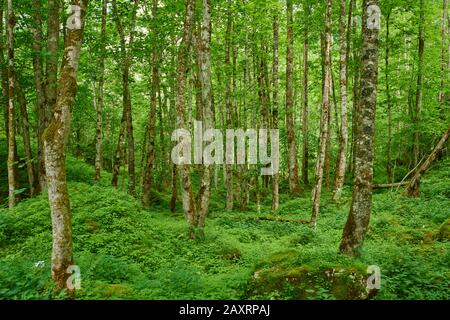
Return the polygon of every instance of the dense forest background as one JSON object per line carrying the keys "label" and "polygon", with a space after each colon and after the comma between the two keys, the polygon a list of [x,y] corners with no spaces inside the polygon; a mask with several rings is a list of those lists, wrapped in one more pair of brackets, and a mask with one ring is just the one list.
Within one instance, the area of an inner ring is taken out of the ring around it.
{"label": "dense forest background", "polygon": [[[450,299],[450,164],[448,144],[450,133],[450,5],[447,0],[325,0],[248,0],[240,1],[192,0],[73,0],[0,0],[0,60],[2,96],[0,143],[0,238],[0,299],[43,299],[73,297],[84,299]],[[280,172],[270,176],[261,175],[262,164],[175,165],[171,159],[173,130],[183,128],[193,132],[195,121],[202,121],[205,129],[279,129]]]}

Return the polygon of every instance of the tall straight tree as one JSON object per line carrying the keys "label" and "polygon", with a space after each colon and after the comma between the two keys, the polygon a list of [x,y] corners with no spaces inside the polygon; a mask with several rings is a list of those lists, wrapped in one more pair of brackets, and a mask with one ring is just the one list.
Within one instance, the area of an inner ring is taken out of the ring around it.
{"label": "tall straight tree", "polygon": [[293,59],[294,34],[293,27],[293,4],[292,0],[287,0],[287,37],[286,60],[286,119],[288,150],[289,187],[291,195],[300,195],[300,188],[298,182],[298,173],[297,150],[295,134],[294,113],[294,102],[293,79],[294,62]]}
{"label": "tall straight tree", "polygon": [[[450,47],[449,34],[448,36],[450,26],[448,19],[449,19],[448,14],[448,0],[443,0],[442,18],[441,37],[442,44],[441,45],[441,79],[439,97],[439,102],[442,110],[444,110],[445,98],[445,91],[446,93],[445,85],[447,81],[449,71],[448,66],[450,63]],[[447,53],[447,41],[449,46],[448,48],[449,50]]]}
{"label": "tall straight tree", "polygon": [[[233,24],[232,20],[231,1],[229,0],[227,9],[227,22],[225,38],[226,38],[225,51],[226,91],[226,128],[231,129],[233,121],[232,88],[232,69],[230,57],[230,53],[232,48],[231,33],[233,32],[232,27]],[[230,164],[225,164],[225,181],[227,193],[226,198],[226,211],[232,211],[234,205],[233,170],[233,166]]]}
{"label": "tall straight tree", "polygon": [[362,24],[363,32],[361,61],[362,61],[360,92],[360,104],[356,117],[356,134],[355,155],[355,172],[352,202],[340,245],[340,253],[348,255],[358,255],[366,234],[370,219],[372,204],[372,192],[374,145],[375,116],[377,97],[378,63],[378,49],[380,22],[379,0],[363,0],[363,17]]}
{"label": "tall straight tree", "polygon": [[101,24],[100,47],[100,51],[99,72],[98,89],[98,93],[96,105],[96,144],[95,167],[95,179],[97,182],[100,181],[101,177],[103,154],[103,118],[104,86],[105,62],[106,36],[106,28],[107,10],[108,0],[102,0],[102,20]]}
{"label": "tall straight tree", "polygon": [[152,9],[152,14],[154,21],[154,27],[153,31],[154,39],[151,56],[151,90],[150,109],[148,118],[146,139],[147,137],[147,143],[145,144],[146,152],[146,162],[144,170],[141,201],[144,207],[148,208],[150,204],[150,196],[152,177],[155,158],[155,151],[156,119],[157,99],[159,84],[159,66],[158,68],[159,61],[158,48],[157,43],[159,42],[157,37],[158,31],[156,27],[156,21],[158,6],[158,0],[153,0]]}
{"label": "tall straight tree", "polygon": [[45,186],[45,167],[44,158],[43,133],[47,125],[48,121],[46,109],[46,94],[43,63],[43,47],[42,49],[43,38],[41,10],[42,4],[41,0],[32,0],[33,22],[34,23],[32,31],[33,35],[32,50],[35,89],[36,91],[36,104],[38,119],[37,137],[38,145],[38,178],[36,192],[40,192]]}
{"label": "tall straight tree", "polygon": [[15,153],[16,148],[15,127],[14,104],[14,88],[15,84],[14,73],[14,35],[15,19],[12,0],[7,0],[7,41],[8,63],[7,71],[8,81],[8,116],[7,127],[8,135],[8,156],[7,160],[8,174],[8,198],[9,208],[13,208],[16,204],[17,200],[16,193],[16,188],[18,183],[15,171],[16,164],[15,163],[16,158]]}
{"label": "tall straight tree", "polygon": [[414,129],[413,152],[414,166],[418,164],[420,157],[420,130],[421,118],[423,99],[423,85],[424,77],[423,73],[424,65],[424,50],[425,42],[424,35],[425,13],[425,7],[424,0],[420,0],[420,11],[419,24],[418,47],[418,59],[417,82],[416,97],[415,101],[414,120]]}
{"label": "tall straight tree", "polygon": [[47,126],[56,104],[58,89],[57,83],[58,71],[58,52],[59,46],[60,24],[60,20],[59,16],[60,10],[60,0],[48,0],[48,21],[47,26],[48,30],[47,34],[46,71],[46,109],[45,111],[47,119]]}
{"label": "tall straight tree", "polygon": [[139,1],[135,0],[133,5],[130,30],[128,44],[127,42],[122,22],[119,15],[116,0],[112,0],[113,14],[120,40],[122,71],[122,93],[123,109],[120,132],[116,149],[116,156],[114,161],[113,180],[113,185],[117,187],[117,178],[119,171],[121,149],[121,145],[125,129],[126,129],[127,145],[128,179],[128,194],[135,195],[136,178],[135,169],[135,152],[133,128],[132,113],[132,106],[130,88],[130,70],[132,62],[132,57],[131,53],[134,40],[134,36],[138,3]]}
{"label": "tall straight tree", "polygon": [[308,131],[309,125],[308,96],[308,76],[309,68],[308,64],[309,56],[309,25],[310,5],[309,0],[305,0],[304,3],[305,6],[304,11],[304,22],[303,29],[304,27],[303,38],[303,65],[302,88],[302,97],[303,101],[302,118],[302,126],[303,146],[302,169],[302,178],[304,185],[309,183],[308,169],[309,171],[309,146]]}
{"label": "tall straight tree", "polygon": [[59,91],[55,108],[50,122],[44,133],[44,144],[49,204],[51,212],[53,245],[52,252],[52,276],[56,284],[56,290],[67,288],[67,280],[70,275],[66,269],[73,264],[72,241],[72,231],[71,212],[67,184],[65,162],[65,142],[70,130],[71,111],[77,88],[77,75],[88,0],[71,0],[71,14],[67,20],[66,27],[63,62],[61,69],[61,74],[58,84]]}
{"label": "tall straight tree", "polygon": [[312,191],[312,199],[313,205],[312,209],[311,224],[315,226],[317,222],[318,213],[319,213],[321,193],[323,178],[326,153],[329,132],[330,108],[331,78],[331,26],[332,4],[332,0],[327,0],[326,4],[325,23],[324,45],[323,52],[324,55],[323,60],[323,68],[324,72],[323,77],[323,97],[321,114],[319,146],[316,164],[316,173],[315,182]]}
{"label": "tall straight tree", "polygon": [[[279,26],[278,25],[278,14],[275,12],[273,20],[273,57],[272,84],[273,88],[272,107],[272,129],[278,129],[278,108],[279,76],[278,39]],[[275,173],[275,174],[272,178],[272,210],[278,210],[279,204],[279,173]]]}
{"label": "tall straight tree", "polygon": [[347,44],[348,46],[346,19],[346,0],[340,0],[340,41],[339,39],[340,47],[340,74],[341,122],[339,134],[339,144],[338,155],[336,165],[333,194],[334,201],[339,200],[343,186],[345,177],[347,156],[348,140],[347,102],[347,75],[348,55]]}
{"label": "tall straight tree", "polygon": [[[176,124],[177,129],[187,129],[186,112],[185,113],[186,101],[185,93],[186,89],[186,76],[190,62],[190,57],[193,40],[193,30],[195,6],[195,0],[186,0],[186,11],[184,20],[183,35],[178,51],[178,59],[176,85],[176,102],[175,106],[177,115]],[[191,238],[195,238],[196,212],[196,205],[192,189],[192,185],[190,173],[190,164],[181,164],[179,167],[182,191],[182,200],[184,213],[189,225],[189,234]]]}

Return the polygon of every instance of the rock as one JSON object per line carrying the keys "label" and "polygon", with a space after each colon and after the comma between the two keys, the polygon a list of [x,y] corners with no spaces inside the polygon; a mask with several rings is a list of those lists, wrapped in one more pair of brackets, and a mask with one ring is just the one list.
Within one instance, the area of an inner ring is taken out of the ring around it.
{"label": "rock", "polygon": [[[292,260],[280,260],[282,255],[278,255],[271,259],[271,264],[257,268],[247,283],[246,298],[267,299],[277,297],[285,299],[302,300],[310,299],[345,300],[362,300],[369,299],[375,296],[378,290],[375,289],[371,290],[367,289],[367,280],[369,276],[364,268],[360,266],[351,267],[335,266],[313,267],[305,265],[295,266]],[[293,254],[289,252],[285,254],[287,258]]]}
{"label": "rock", "polygon": [[439,241],[449,241],[450,239],[450,219],[447,219],[441,226],[436,236],[436,239]]}

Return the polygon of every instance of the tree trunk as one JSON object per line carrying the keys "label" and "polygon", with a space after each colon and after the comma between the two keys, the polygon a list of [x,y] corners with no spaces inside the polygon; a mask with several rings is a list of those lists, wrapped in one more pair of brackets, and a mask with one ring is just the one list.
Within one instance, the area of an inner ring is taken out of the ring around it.
{"label": "tree trunk", "polygon": [[14,100],[14,88],[15,84],[14,73],[14,36],[15,18],[13,10],[12,0],[7,0],[7,39],[8,65],[7,69],[8,81],[8,124],[7,128],[8,134],[8,157],[7,161],[8,173],[8,190],[9,208],[13,208],[18,201],[16,194],[16,190],[18,183],[16,173],[17,168],[15,153],[16,146],[15,131]]}
{"label": "tree trunk", "polygon": [[346,0],[341,0],[340,3],[340,85],[341,107],[341,120],[339,142],[339,146],[336,166],[334,183],[333,198],[335,201],[339,200],[344,183],[345,178],[347,154],[348,142],[348,132],[347,109],[347,75],[348,55],[347,44],[348,46],[346,19]]}
{"label": "tree trunk", "polygon": [[[211,39],[211,0],[202,0],[202,14],[201,43],[201,73],[202,95],[203,119],[203,130],[214,129],[214,122],[212,106],[211,73],[211,53],[210,49]],[[205,225],[205,221],[209,206],[210,194],[211,172],[211,165],[204,164],[200,185],[200,189],[198,197],[197,224],[196,226],[199,232],[198,236],[203,239],[204,235],[203,229]]]}
{"label": "tree trunk", "polygon": [[47,106],[46,99],[46,91],[44,77],[43,58],[42,60],[43,52],[42,45],[43,41],[42,22],[42,18],[40,12],[42,5],[41,0],[32,0],[33,20],[34,25],[32,30],[33,34],[33,42],[32,46],[33,52],[33,60],[34,80],[36,91],[36,103],[38,119],[37,133],[38,151],[38,165],[37,163],[38,171],[38,176],[36,188],[36,193],[38,193],[45,189],[45,167],[44,158],[43,133],[49,121],[46,110]]}
{"label": "tree trunk", "polygon": [[[278,21],[278,17],[276,12],[273,19],[273,57],[272,84],[273,88],[272,121],[273,121],[272,128],[276,130],[278,129],[278,107],[279,75],[279,69],[278,46],[278,28],[279,30]],[[277,171],[272,178],[272,210],[274,211],[278,210],[279,204],[279,174]]]}
{"label": "tree trunk", "polygon": [[[178,63],[177,70],[176,93],[177,129],[186,129],[185,106],[186,73],[190,64],[190,56],[192,45],[192,38],[195,7],[195,0],[186,0],[186,11],[184,23],[183,37],[178,50]],[[179,166],[182,191],[182,199],[184,212],[189,225],[189,235],[191,238],[195,238],[195,227],[196,207],[192,187],[189,164],[183,164]]]}
{"label": "tree trunk", "polygon": [[425,13],[424,0],[420,0],[420,9],[419,32],[418,57],[417,86],[415,106],[414,115],[414,130],[413,153],[413,158],[415,164],[419,162],[420,156],[420,122],[422,106],[423,98],[423,76],[424,54],[424,45],[425,41],[424,36],[424,17]]}
{"label": "tree trunk", "polygon": [[294,105],[293,82],[293,47],[294,43],[293,24],[293,5],[292,0],[287,0],[287,40],[286,63],[286,124],[287,128],[288,150],[289,183],[289,186],[291,195],[300,195],[300,189],[298,183],[298,175],[297,152],[295,133],[294,114]]}
{"label": "tree trunk", "polygon": [[65,47],[60,79],[58,84],[59,94],[52,118],[44,133],[44,144],[48,191],[52,222],[53,247],[52,254],[52,276],[56,283],[56,289],[61,290],[67,287],[68,274],[66,269],[73,264],[71,212],[66,177],[64,144],[70,129],[71,108],[76,94],[77,86],[77,71],[79,62],[87,4],[88,0],[72,0],[72,14],[68,19],[65,40]]}
{"label": "tree trunk", "polygon": [[311,225],[316,226],[317,222],[317,217],[319,212],[321,192],[322,185],[326,151],[329,132],[328,131],[329,127],[330,99],[331,73],[331,24],[332,4],[332,0],[327,0],[325,24],[324,59],[324,74],[323,97],[322,112],[320,126],[320,137],[318,153],[316,164],[316,172],[315,183],[312,192],[312,200],[313,204],[311,220]]}
{"label": "tree trunk", "polygon": [[20,83],[16,79],[15,86],[15,90],[20,110],[22,123],[22,127],[23,139],[25,155],[28,179],[30,190],[30,196],[36,196],[36,177],[33,162],[33,157],[30,138],[29,122],[28,117],[26,98]]}
{"label": "tree trunk", "polygon": [[363,19],[362,24],[363,30],[362,55],[362,68],[360,90],[361,90],[360,105],[357,115],[357,123],[355,154],[355,175],[352,202],[348,218],[344,228],[342,240],[340,244],[340,253],[350,255],[357,255],[365,237],[369,223],[372,205],[372,191],[373,169],[374,145],[375,116],[377,97],[378,59],[378,39],[380,23],[378,0],[363,0]]}
{"label": "tree trunk", "polygon": [[448,27],[449,29],[448,20],[448,0],[443,0],[442,26],[441,31],[442,46],[441,49],[441,78],[439,96],[439,101],[442,113],[445,109],[445,98],[446,92],[445,85],[447,81],[448,75],[448,69],[447,69],[449,61],[447,61],[450,57],[450,56],[447,52],[446,43],[448,40]]}
{"label": "tree trunk", "polygon": [[388,180],[391,184],[393,180],[392,154],[392,104],[390,86],[390,67],[389,63],[390,53],[390,38],[389,40],[390,32],[390,17],[391,11],[389,8],[389,12],[386,16],[386,40],[385,63],[385,74],[386,90],[386,94],[388,113],[388,133],[387,156],[387,169]]}
{"label": "tree trunk", "polygon": [[[232,30],[232,25],[231,10],[228,6],[227,18],[226,37],[225,43],[226,49],[225,55],[226,85],[226,129],[232,129],[232,113],[231,80],[231,72],[230,53],[232,44],[230,39]],[[233,183],[233,168],[232,164],[225,164],[226,190],[227,190],[226,201],[226,211],[232,211],[234,206]]]}
{"label": "tree trunk", "polygon": [[[151,89],[152,87],[151,94],[150,109],[148,119],[147,142],[144,146],[146,149],[146,162],[143,182],[142,187],[142,196],[141,201],[144,208],[148,208],[150,205],[150,198],[152,177],[155,159],[155,145],[156,123],[157,96],[159,85],[159,68],[158,66],[159,62],[158,49],[156,45],[157,41],[154,41],[152,52],[152,57],[151,68],[152,72]],[[152,11],[153,18],[156,22],[158,4],[158,0],[153,0]],[[157,30],[155,29],[153,33],[155,37],[155,40],[157,39]]]}
{"label": "tree trunk", "polygon": [[303,102],[302,125],[303,147],[302,172],[302,178],[304,185],[309,183],[308,171],[309,167],[309,144],[308,133],[309,135],[308,114],[308,74],[309,70],[308,66],[309,40],[308,42],[309,32],[309,28],[308,28],[310,9],[309,4],[305,1],[306,8],[305,9],[305,22],[304,26],[303,53],[303,75],[302,84]]}
{"label": "tree trunk", "polygon": [[45,111],[47,119],[47,126],[51,118],[56,104],[58,90],[57,82],[58,68],[58,54],[59,44],[60,22],[59,14],[60,12],[60,0],[48,0],[48,28],[47,39],[46,82],[46,109]]}
{"label": "tree trunk", "polygon": [[135,196],[136,177],[135,172],[135,154],[132,115],[131,95],[129,84],[130,71],[132,60],[131,53],[134,37],[134,32],[136,20],[138,1],[135,0],[133,6],[133,11],[131,19],[131,26],[128,45],[127,46],[124,30],[118,13],[116,0],[112,1],[113,6],[114,18],[119,35],[122,58],[122,79],[123,101],[123,107],[124,111],[123,116],[126,117],[122,120],[125,124],[127,135],[128,179],[128,194]]}
{"label": "tree trunk", "polygon": [[96,111],[96,144],[95,167],[95,179],[98,183],[100,181],[101,177],[103,154],[103,107],[104,78],[105,70],[105,58],[104,54],[106,42],[106,26],[107,10],[108,0],[102,0],[102,11],[101,34],[101,53],[99,65],[98,98],[97,96]]}
{"label": "tree trunk", "polygon": [[416,172],[414,176],[405,189],[402,195],[406,195],[414,197],[418,197],[420,194],[420,180],[423,174],[427,171],[438,155],[445,146],[446,143],[450,136],[450,126],[440,140],[426,160],[420,167]]}

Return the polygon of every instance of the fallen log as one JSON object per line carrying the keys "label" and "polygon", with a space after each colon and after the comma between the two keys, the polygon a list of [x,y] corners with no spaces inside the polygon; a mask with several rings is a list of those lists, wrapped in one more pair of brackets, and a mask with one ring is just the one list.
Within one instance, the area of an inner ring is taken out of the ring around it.
{"label": "fallen log", "polygon": [[229,215],[212,215],[209,217],[213,219],[216,218],[234,219],[245,220],[267,221],[278,222],[296,223],[305,224],[310,224],[309,220],[300,219],[286,218],[278,216],[274,216],[266,215],[267,216],[259,215],[250,215],[246,216],[242,215],[237,216]]}
{"label": "fallen log", "polygon": [[420,193],[420,180],[422,176],[429,168],[436,158],[439,153],[444,147],[446,143],[450,136],[450,126],[440,140],[426,160],[419,168],[415,173],[412,179],[408,184],[402,194],[403,195],[413,196],[414,197],[418,197]]}
{"label": "fallen log", "polygon": [[379,189],[392,188],[396,188],[407,185],[410,182],[406,181],[404,182],[393,183],[385,184],[376,184],[372,186],[372,189]]}

